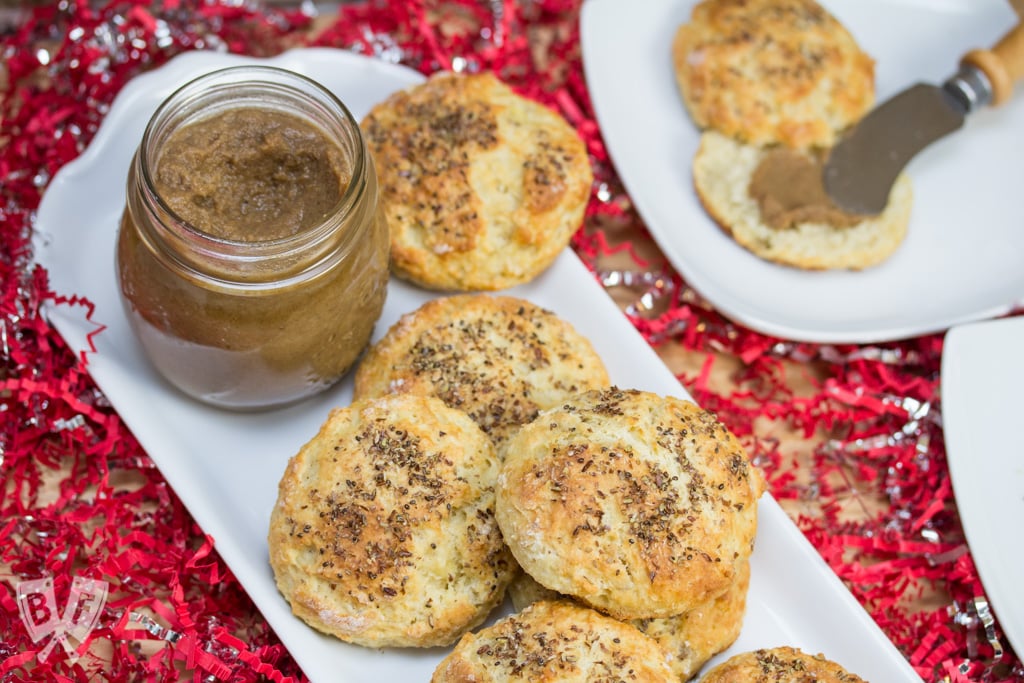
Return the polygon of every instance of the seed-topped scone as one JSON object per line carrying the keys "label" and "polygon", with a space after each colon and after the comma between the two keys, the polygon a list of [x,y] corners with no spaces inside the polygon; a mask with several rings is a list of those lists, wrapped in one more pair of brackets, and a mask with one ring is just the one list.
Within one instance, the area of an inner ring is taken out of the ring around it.
{"label": "seed-topped scone", "polygon": [[477,624],[501,601],[517,566],[503,543],[494,515],[494,486],[499,466],[492,442],[469,417],[431,396],[404,395],[355,402],[349,407],[332,411],[317,434],[291,459],[280,482],[268,538],[270,558],[278,588],[291,605],[293,612],[313,627],[348,642],[371,647],[448,645]]}
{"label": "seed-topped scone", "polygon": [[596,681],[626,681],[630,683],[667,683],[675,679],[667,662],[668,656],[655,641],[628,624],[603,615],[592,609],[566,601],[541,601],[478,632],[466,634],[447,657],[440,662],[431,679],[432,683],[502,683],[509,681],[540,683],[592,683]]}
{"label": "seed-topped scone", "polygon": [[357,369],[354,382],[356,399],[404,392],[437,396],[450,406],[466,412],[498,445],[540,412],[584,391],[609,386],[609,379],[604,365],[589,341],[555,313],[520,298],[485,294],[464,294],[434,299],[400,318],[377,343],[372,346]]}
{"label": "seed-topped scone", "polygon": [[812,655],[792,647],[779,647],[757,650],[736,655],[712,669],[701,679],[702,683],[866,683],[862,678],[849,672],[841,666],[820,654]]}
{"label": "seed-topped scone", "polygon": [[[632,620],[628,622],[659,643],[671,656],[668,662],[680,681],[690,680],[712,657],[728,648],[739,637],[745,614],[750,575],[749,561],[738,565],[736,579],[725,593],[681,615],[670,617]],[[515,609],[522,610],[534,602],[567,598],[542,586],[524,572],[519,572],[509,586],[508,591]]]}
{"label": "seed-topped scone", "polygon": [[609,389],[588,392],[540,414],[501,447],[503,462],[497,485],[496,517],[506,541],[521,567],[543,586],[572,597],[620,619],[660,618],[682,614],[726,592],[752,551],[757,521],[757,501],[763,490],[763,480],[736,438],[709,412],[688,401],[635,390]]}
{"label": "seed-topped scone", "polygon": [[743,142],[761,146],[775,144],[798,148],[833,146],[837,134],[861,118],[874,104],[874,63],[839,22],[814,0],[705,0],[694,7],[689,21],[678,28],[672,47],[672,61],[681,96],[698,128],[711,129]]}
{"label": "seed-topped scone", "polygon": [[592,174],[585,145],[574,129],[556,112],[516,93],[490,73],[464,74],[440,72],[418,86],[396,93],[374,107],[361,123],[367,143],[375,159],[380,188],[392,236],[392,269],[396,275],[430,289],[461,291],[499,290],[532,280],[552,263],[580,226],[590,194]]}

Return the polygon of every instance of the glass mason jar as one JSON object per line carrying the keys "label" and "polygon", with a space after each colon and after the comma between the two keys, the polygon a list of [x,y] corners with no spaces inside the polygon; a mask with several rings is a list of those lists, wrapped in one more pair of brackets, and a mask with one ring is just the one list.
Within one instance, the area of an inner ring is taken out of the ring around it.
{"label": "glass mason jar", "polygon": [[385,301],[390,237],[378,196],[375,169],[358,124],[343,103],[320,85],[297,74],[270,66],[231,67],[195,79],[171,95],[152,116],[128,172],[126,206],[118,234],[116,259],[122,299],[133,330],[149,360],[162,376],[184,393],[209,404],[238,410],[261,409],[293,402],[327,388],[347,373],[368,343]]}

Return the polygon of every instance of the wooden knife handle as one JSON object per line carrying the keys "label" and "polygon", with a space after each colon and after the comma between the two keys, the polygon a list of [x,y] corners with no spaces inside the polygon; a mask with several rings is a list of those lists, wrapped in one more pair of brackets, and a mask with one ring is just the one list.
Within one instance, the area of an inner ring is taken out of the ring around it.
{"label": "wooden knife handle", "polygon": [[1010,99],[1016,81],[1024,77],[1024,24],[1019,23],[1006,34],[989,50],[972,50],[964,56],[961,63],[978,68],[986,75],[992,87],[992,105],[997,106],[1004,103]]}

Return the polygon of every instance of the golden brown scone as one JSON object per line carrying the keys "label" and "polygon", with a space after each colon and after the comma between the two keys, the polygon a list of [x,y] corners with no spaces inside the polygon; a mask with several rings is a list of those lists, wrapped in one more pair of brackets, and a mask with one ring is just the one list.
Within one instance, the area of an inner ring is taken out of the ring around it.
{"label": "golden brown scone", "polygon": [[814,0],[705,0],[694,8],[689,21],[678,28],[672,47],[673,66],[681,95],[697,127],[711,129],[753,145],[781,144],[792,147],[832,147],[837,134],[861,118],[874,103],[874,63],[842,25]]}
{"label": "golden brown scone", "polygon": [[701,683],[866,683],[863,679],[847,671],[840,665],[827,659],[821,654],[811,655],[791,647],[777,647],[738,654],[712,669],[701,679]]}
{"label": "golden brown scone", "polygon": [[493,516],[494,484],[499,465],[491,441],[465,414],[448,407],[434,397],[405,395],[355,402],[348,408],[333,410],[317,434],[290,461],[280,482],[268,537],[270,559],[277,585],[296,615],[315,628],[349,642],[372,647],[395,646],[421,647],[450,644],[468,629],[478,625],[502,598],[516,567],[504,544]]}
{"label": "golden brown scone", "polygon": [[523,569],[545,587],[570,596],[620,619],[666,617],[686,612],[724,593],[735,580],[738,564],[750,556],[756,531],[757,499],[763,491],[763,481],[736,438],[713,415],[690,402],[646,392],[613,388],[588,392],[540,414],[502,446],[503,462],[497,485],[496,517],[507,543]]}
{"label": "golden brown scone", "polygon": [[840,269],[863,269],[883,262],[895,252],[907,234],[913,203],[913,189],[909,176],[902,173],[894,184],[887,207],[882,213],[846,227],[836,227],[823,223],[799,223],[790,228],[774,228],[765,224],[758,204],[748,190],[753,174],[767,153],[766,149],[738,142],[716,132],[708,131],[702,134],[699,148],[693,162],[694,185],[698,196],[708,214],[740,245],[765,260],[809,270]]}
{"label": "golden brown scone", "polygon": [[[680,681],[690,680],[707,661],[730,646],[740,634],[745,614],[750,575],[749,561],[738,564],[735,580],[725,593],[681,615],[662,618],[633,620],[628,622],[650,637],[655,638],[672,657],[668,663]],[[519,572],[507,589],[515,609],[520,610],[537,601],[565,598],[539,584],[524,572]]]}
{"label": "golden brown scone", "polygon": [[632,683],[666,683],[675,679],[666,661],[668,656],[656,642],[629,625],[601,614],[589,608],[565,601],[541,601],[476,633],[466,634],[448,656],[438,664],[431,683],[499,683],[507,681],[528,681],[532,683],[592,683],[596,681],[622,681]]}
{"label": "golden brown scone", "polygon": [[444,72],[411,89],[398,92],[373,108],[361,125],[375,160],[382,196],[392,236],[392,266],[394,274],[430,289],[464,291],[499,290],[532,280],[552,263],[580,226],[590,194],[592,173],[584,143],[572,127],[555,111],[515,93],[490,73],[464,75]]}
{"label": "golden brown scone", "polygon": [[609,386],[607,371],[589,341],[554,313],[521,298],[483,294],[464,294],[434,299],[400,318],[368,352],[358,368],[354,380],[356,398],[399,393],[414,393],[438,396],[448,405],[467,412],[497,444],[507,439],[519,426],[532,420],[539,413],[582,391]]}

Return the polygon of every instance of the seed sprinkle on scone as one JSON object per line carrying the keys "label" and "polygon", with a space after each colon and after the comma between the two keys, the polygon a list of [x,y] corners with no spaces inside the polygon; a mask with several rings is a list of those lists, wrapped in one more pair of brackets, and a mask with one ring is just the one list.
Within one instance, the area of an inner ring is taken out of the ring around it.
{"label": "seed sprinkle on scone", "polygon": [[518,94],[490,73],[462,74],[443,72],[412,88],[396,93],[374,107],[361,124],[376,165],[384,204],[392,236],[392,266],[394,274],[429,289],[456,291],[494,291],[531,281],[551,264],[580,226],[591,191],[593,177],[585,144],[576,132],[557,112]]}
{"label": "seed sprinkle on scone", "polygon": [[705,0],[694,7],[689,21],[678,27],[672,46],[672,61],[679,90],[695,124],[702,129],[714,130],[743,142],[760,146],[779,144],[793,148],[831,147],[839,133],[860,119],[874,104],[874,62],[858,45],[852,36],[829,12],[813,0]]}
{"label": "seed sprinkle on scone", "polygon": [[809,683],[866,683],[862,678],[849,672],[839,664],[828,659],[822,654],[812,655],[792,647],[767,648],[738,654],[712,669],[701,679],[701,683]]}
{"label": "seed sprinkle on scone", "polygon": [[675,679],[667,661],[671,658],[657,643],[630,625],[603,615],[592,609],[565,601],[541,601],[478,632],[465,635],[452,652],[437,666],[431,679],[432,683],[452,683],[521,681],[535,683],[592,683],[596,681],[639,683],[666,683]]}
{"label": "seed sprinkle on scone", "polygon": [[494,485],[499,465],[492,443],[469,417],[430,396],[405,395],[354,402],[350,407],[333,410],[319,431],[290,461],[281,479],[268,537],[271,564],[278,587],[296,615],[316,629],[352,643],[372,647],[426,647],[449,644],[482,621],[501,600],[516,568],[494,519]]}
{"label": "seed sprinkle on scone", "polygon": [[553,312],[517,297],[482,294],[464,294],[434,299],[400,318],[368,352],[355,372],[355,398],[404,393],[414,393],[438,396],[449,406],[465,411],[499,445],[522,426],[534,419],[540,411],[555,406],[578,393],[610,385],[605,366],[587,338]]}
{"label": "seed sprinkle on scone", "polygon": [[543,586],[576,599],[620,619],[660,618],[681,614],[726,592],[735,580],[738,567],[752,552],[757,520],[756,504],[764,483],[737,440],[712,414],[683,399],[614,388],[585,393],[541,414],[502,446],[503,461],[497,486],[496,516],[504,537],[521,567]]}

